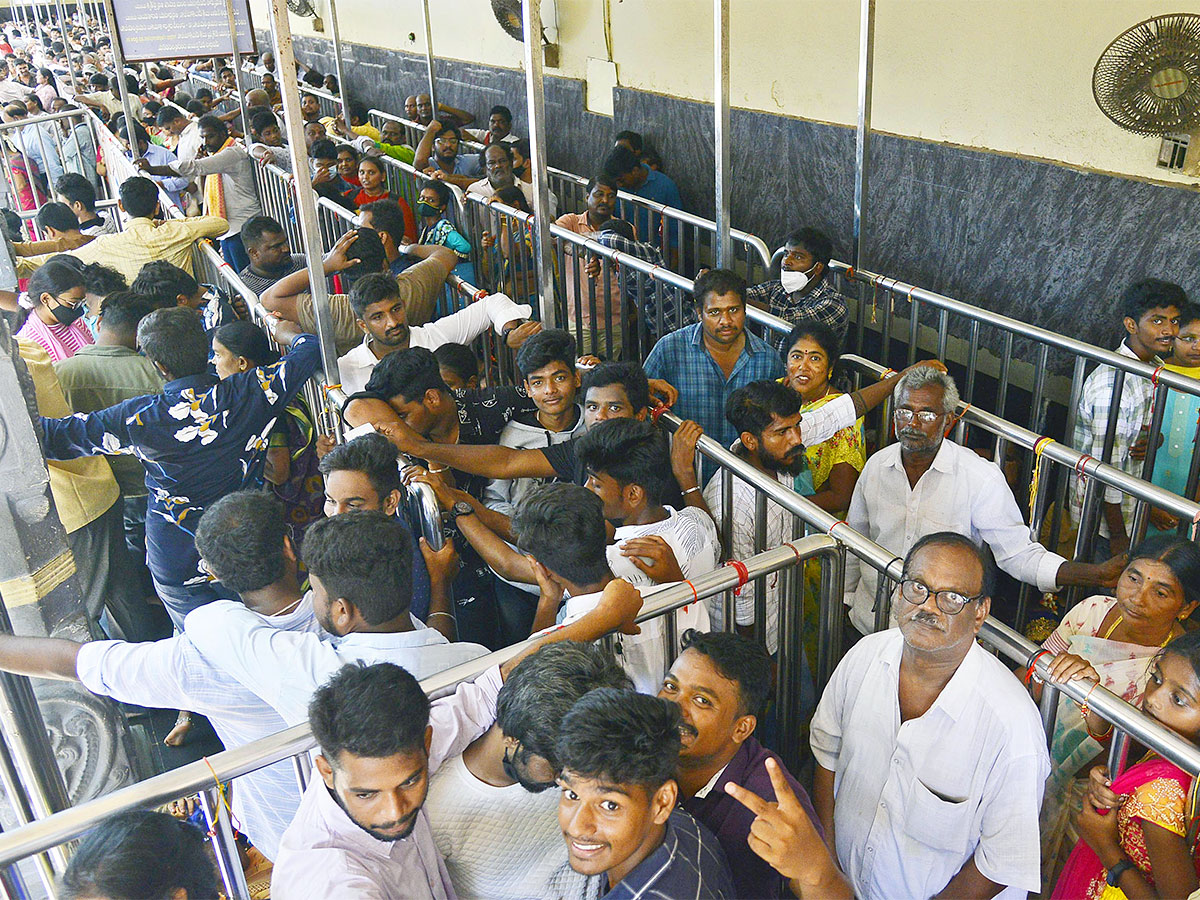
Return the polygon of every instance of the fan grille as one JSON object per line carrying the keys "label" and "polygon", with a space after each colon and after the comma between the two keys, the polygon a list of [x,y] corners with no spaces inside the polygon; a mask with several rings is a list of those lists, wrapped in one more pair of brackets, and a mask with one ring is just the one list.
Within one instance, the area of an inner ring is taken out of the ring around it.
{"label": "fan grille", "polygon": [[292,13],[301,16],[313,16],[316,14],[314,9],[309,0],[286,0],[287,6]]}
{"label": "fan grille", "polygon": [[1190,130],[1200,123],[1200,14],[1172,14],[1146,20],[1122,33],[1102,53],[1094,69],[1093,90],[1097,105],[1113,122],[1130,131],[1146,135],[1157,135]]}

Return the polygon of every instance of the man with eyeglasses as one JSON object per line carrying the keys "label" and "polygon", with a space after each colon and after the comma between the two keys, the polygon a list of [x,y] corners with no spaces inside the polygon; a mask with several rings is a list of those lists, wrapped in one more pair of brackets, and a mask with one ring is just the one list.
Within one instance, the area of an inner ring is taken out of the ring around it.
{"label": "man with eyeglasses", "polygon": [[989,613],[995,571],[980,546],[961,534],[942,531],[920,537],[906,556],[898,603],[899,626],[859,640],[836,668],[812,720],[810,741],[815,759],[814,803],[828,843],[859,898],[927,897],[1021,897],[1040,888],[1039,810],[1050,765],[1038,711],[1011,671],[974,641]]}
{"label": "man with eyeglasses", "polygon": [[[897,554],[905,554],[923,534],[952,530],[988,547],[1000,568],[1015,579],[1049,592],[1070,585],[1114,586],[1125,564],[1121,556],[1096,564],[1069,561],[1035,542],[999,466],[945,437],[955,422],[953,415],[960,401],[957,388],[951,375],[927,367],[907,371],[895,386],[893,415],[897,441],[869,458],[855,486],[847,518],[849,526]],[[874,630],[878,574],[852,557],[847,560],[845,598],[852,624],[864,635]],[[899,611],[893,603],[890,622],[894,625]]]}

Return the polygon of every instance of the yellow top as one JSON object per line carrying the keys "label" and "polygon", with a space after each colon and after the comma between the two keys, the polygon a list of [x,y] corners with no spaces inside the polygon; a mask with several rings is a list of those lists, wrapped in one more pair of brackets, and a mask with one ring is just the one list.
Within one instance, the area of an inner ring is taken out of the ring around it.
{"label": "yellow top", "polygon": [[[119,488],[108,462],[102,455],[65,461],[47,461],[52,496],[61,522],[68,534],[89,524],[110,509],[120,496]],[[48,354],[38,343],[18,337],[19,353],[26,364],[34,383],[37,406],[41,415],[50,418],[68,417],[73,413],[60,386]]]}

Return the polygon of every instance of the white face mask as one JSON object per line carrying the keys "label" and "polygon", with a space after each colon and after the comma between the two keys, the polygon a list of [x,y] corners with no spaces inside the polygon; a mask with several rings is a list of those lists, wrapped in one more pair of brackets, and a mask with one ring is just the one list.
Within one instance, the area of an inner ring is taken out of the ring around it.
{"label": "white face mask", "polygon": [[[810,278],[808,273],[785,270],[781,270],[781,283],[785,291],[790,294],[803,290],[809,284]],[[808,271],[812,272],[820,263],[816,264]]]}

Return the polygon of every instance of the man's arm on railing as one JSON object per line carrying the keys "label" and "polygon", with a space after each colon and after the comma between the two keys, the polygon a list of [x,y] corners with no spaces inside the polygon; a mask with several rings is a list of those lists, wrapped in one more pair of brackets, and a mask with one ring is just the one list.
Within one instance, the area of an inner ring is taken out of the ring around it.
{"label": "man's arm on railing", "polygon": [[457,121],[460,126],[465,126],[470,124],[476,120],[472,113],[438,102],[438,112],[443,115],[452,117]]}
{"label": "man's arm on railing", "polygon": [[23,676],[72,681],[77,681],[76,662],[81,644],[74,641],[56,638],[42,638],[0,634],[0,670]]}
{"label": "man's arm on railing", "polygon": [[414,457],[444,464],[466,473],[501,479],[555,477],[558,473],[541,449],[515,449],[497,445],[466,445],[438,443],[426,440],[405,423],[399,421],[392,410],[390,416],[382,415],[380,406],[388,406],[381,401],[362,398],[349,401],[342,416],[353,427],[370,422],[403,452]]}

